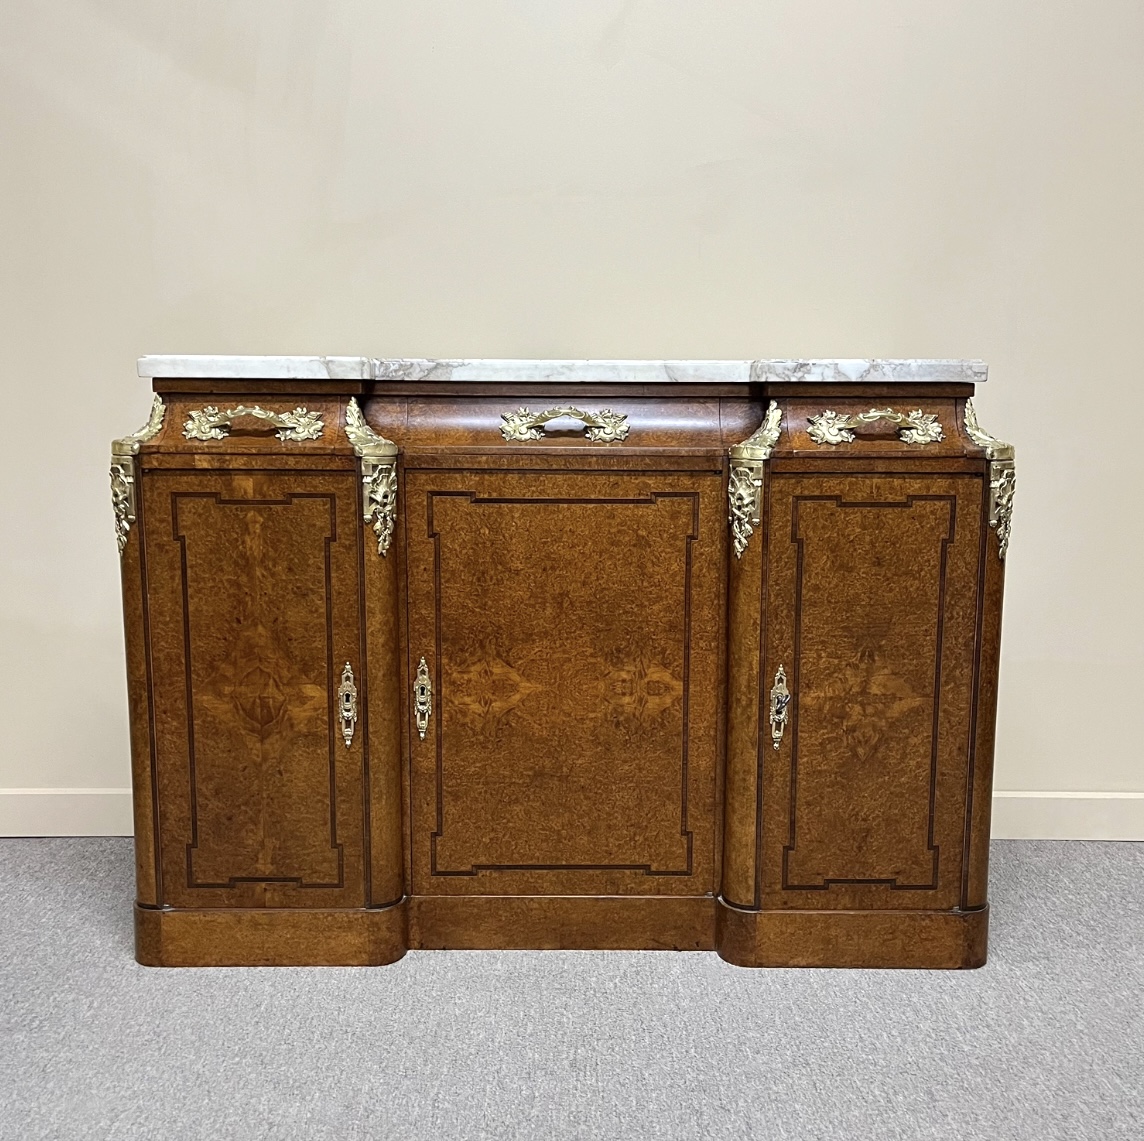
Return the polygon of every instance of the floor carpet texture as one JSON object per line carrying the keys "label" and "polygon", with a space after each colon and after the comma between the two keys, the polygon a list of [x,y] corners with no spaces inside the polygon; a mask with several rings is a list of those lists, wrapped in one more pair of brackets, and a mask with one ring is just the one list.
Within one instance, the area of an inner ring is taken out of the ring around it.
{"label": "floor carpet texture", "polygon": [[0,1139],[154,1139],[162,1141],[236,1141],[385,1138],[797,1139],[801,1141],[969,1141],[1144,1140],[1144,843],[994,841],[990,962],[971,972],[747,970],[724,964],[712,953],[544,952],[412,952],[397,964],[381,968],[149,969],[132,959],[132,859],[129,839],[0,839]]}

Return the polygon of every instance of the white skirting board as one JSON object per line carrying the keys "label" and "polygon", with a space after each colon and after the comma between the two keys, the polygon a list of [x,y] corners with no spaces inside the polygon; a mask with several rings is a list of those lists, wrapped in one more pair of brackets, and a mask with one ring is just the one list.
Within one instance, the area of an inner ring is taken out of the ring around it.
{"label": "white skirting board", "polygon": [[0,788],[0,836],[129,836],[133,834],[132,796],[130,788]]}
{"label": "white skirting board", "polygon": [[994,791],[991,835],[1000,839],[1144,840],[1144,792],[1060,792]]}
{"label": "white skirting board", "polygon": [[[1046,792],[998,791],[993,798],[992,837],[1002,839],[1144,840],[1144,792]],[[0,788],[0,836],[129,836],[133,832],[131,790],[120,788]]]}

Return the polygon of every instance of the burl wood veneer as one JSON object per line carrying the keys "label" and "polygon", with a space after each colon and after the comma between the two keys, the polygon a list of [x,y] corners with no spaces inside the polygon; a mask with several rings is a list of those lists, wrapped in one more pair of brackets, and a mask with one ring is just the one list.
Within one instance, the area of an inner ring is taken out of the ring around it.
{"label": "burl wood veneer", "polygon": [[1012,450],[978,428],[969,397],[986,370],[974,362],[624,362],[390,361],[359,358],[143,358],[157,395],[148,426],[113,445],[112,485],[123,577],[137,850],[137,958],[148,965],[384,964],[415,948],[628,948],[712,950],[739,965],[971,967],[985,962],[989,815],[1003,573],[1015,479]]}

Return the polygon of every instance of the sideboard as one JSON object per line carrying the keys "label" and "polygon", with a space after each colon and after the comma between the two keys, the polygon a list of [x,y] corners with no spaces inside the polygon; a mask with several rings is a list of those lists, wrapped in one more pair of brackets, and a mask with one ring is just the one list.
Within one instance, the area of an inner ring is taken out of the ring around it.
{"label": "sideboard", "polygon": [[707,950],[745,966],[975,967],[986,961],[988,847],[1003,578],[1015,482],[1013,449],[979,428],[971,399],[987,368],[969,360],[548,361],[156,356],[138,362],[155,393],[149,423],[112,446],[112,495],[123,585],[134,797],[137,960],[148,965],[386,964],[411,949],[596,948]]}

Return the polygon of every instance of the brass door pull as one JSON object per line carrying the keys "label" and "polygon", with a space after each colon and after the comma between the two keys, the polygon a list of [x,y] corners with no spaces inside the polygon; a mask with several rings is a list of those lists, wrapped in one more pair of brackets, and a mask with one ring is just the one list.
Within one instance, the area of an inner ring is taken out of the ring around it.
{"label": "brass door pull", "polygon": [[347,749],[351,746],[358,717],[357,704],[357,688],[355,684],[351,664],[347,661],[344,666],[338,691],[338,705],[342,736]]}
{"label": "brass door pull", "polygon": [[595,412],[587,412],[571,406],[562,406],[535,413],[523,407],[512,413],[502,413],[501,435],[508,441],[527,441],[540,440],[544,435],[544,427],[551,420],[567,417],[584,422],[586,436],[591,442],[604,443],[624,440],[630,431],[626,415],[605,408]]}
{"label": "brass door pull", "polygon": [[787,685],[785,670],[781,663],[776,674],[774,684],[770,691],[770,712],[769,717],[771,729],[772,745],[775,750],[779,749],[788,720],[791,697]]}
{"label": "brass door pull", "polygon": [[432,686],[426,660],[422,655],[417,671],[413,688],[415,717],[419,738],[424,741],[426,735],[429,719],[432,713]]}
{"label": "brass door pull", "polygon": [[324,429],[324,423],[320,416],[301,406],[289,412],[276,412],[256,406],[240,405],[222,411],[217,406],[207,406],[199,410],[190,411],[182,432],[186,438],[206,441],[222,439],[228,435],[232,421],[247,416],[266,421],[279,430],[275,433],[281,441],[300,441],[320,438]]}
{"label": "brass door pull", "polygon": [[890,408],[872,408],[868,412],[853,414],[839,414],[829,410],[808,418],[807,433],[815,443],[834,445],[854,441],[855,435],[853,429],[865,424],[884,420],[900,425],[899,440],[909,444],[923,444],[940,442],[944,437],[942,427],[935,414],[928,414],[919,409],[906,413],[897,412]]}

